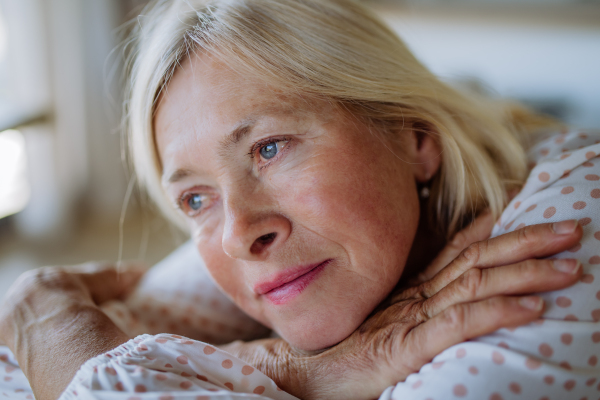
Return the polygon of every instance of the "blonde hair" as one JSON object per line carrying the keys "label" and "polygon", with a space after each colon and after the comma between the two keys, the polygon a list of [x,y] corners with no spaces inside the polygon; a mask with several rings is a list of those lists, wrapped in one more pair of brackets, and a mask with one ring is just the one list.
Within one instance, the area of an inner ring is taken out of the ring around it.
{"label": "blonde hair", "polygon": [[526,156],[520,139],[526,126],[537,120],[526,111],[518,108],[519,122],[512,117],[512,112],[503,104],[485,99],[469,97],[441,82],[414,57],[397,35],[361,4],[351,0],[156,0],[147,6],[135,22],[131,35],[128,69],[129,83],[125,112],[130,150],[135,171],[141,184],[164,213],[181,226],[181,220],[161,187],[161,164],[156,150],[153,131],[153,118],[158,98],[180,63],[194,51],[209,53],[229,61],[238,72],[250,74],[288,92],[327,99],[347,110],[370,126],[392,133],[400,130],[407,121],[428,134],[435,136],[442,150],[440,172],[431,180],[430,216],[440,230],[450,235],[484,208],[489,208],[495,217],[499,216],[507,201],[507,191],[521,185],[527,174]]}

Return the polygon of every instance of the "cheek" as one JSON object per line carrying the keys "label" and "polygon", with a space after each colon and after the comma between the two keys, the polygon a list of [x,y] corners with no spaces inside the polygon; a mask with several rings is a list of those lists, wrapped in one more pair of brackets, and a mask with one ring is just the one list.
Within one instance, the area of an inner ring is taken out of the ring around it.
{"label": "cheek", "polygon": [[353,258],[363,258],[362,253],[371,256],[375,252],[383,251],[379,257],[388,257],[396,266],[405,260],[402,255],[407,256],[417,228],[419,212],[419,203],[414,181],[408,168],[398,167],[386,157],[369,157],[359,158],[352,154],[346,154],[338,152],[336,157],[315,157],[291,178],[281,179],[279,190],[282,196],[280,202],[290,212],[294,220],[327,239],[332,240],[342,245]]}

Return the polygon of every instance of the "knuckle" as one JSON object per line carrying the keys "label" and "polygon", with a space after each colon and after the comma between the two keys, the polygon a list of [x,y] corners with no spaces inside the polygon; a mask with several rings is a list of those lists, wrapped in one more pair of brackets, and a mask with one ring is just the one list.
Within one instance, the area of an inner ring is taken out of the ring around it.
{"label": "knuckle", "polygon": [[459,257],[464,262],[470,267],[477,265],[484,250],[486,242],[476,242],[471,244],[466,248],[462,251]]}
{"label": "knuckle", "polygon": [[442,316],[445,321],[448,326],[449,324],[449,329],[453,329],[458,331],[462,331],[466,324],[468,317],[468,305],[458,304],[459,305],[454,305],[443,312]]}
{"label": "knuckle", "polygon": [[482,288],[483,284],[483,272],[478,268],[472,268],[461,275],[459,282],[459,288],[467,295],[471,298],[476,298],[480,292]]}
{"label": "knuckle", "polygon": [[533,245],[536,241],[536,231],[535,226],[527,226],[517,231],[517,242],[519,246],[525,247]]}

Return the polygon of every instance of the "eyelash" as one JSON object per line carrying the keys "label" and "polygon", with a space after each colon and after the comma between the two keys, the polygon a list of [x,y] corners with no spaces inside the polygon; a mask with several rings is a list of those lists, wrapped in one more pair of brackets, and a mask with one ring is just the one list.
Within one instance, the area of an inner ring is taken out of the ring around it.
{"label": "eyelash", "polygon": [[[272,159],[267,161],[265,165],[259,166],[259,171],[266,167],[279,158],[280,154],[288,149],[288,146],[291,139],[287,137],[274,138],[270,138],[264,139],[256,142],[252,145],[249,153],[248,154],[251,159],[257,158],[257,152],[265,146],[272,143],[284,142],[288,142],[282,150]],[[258,157],[260,160],[260,155]]]}
{"label": "eyelash", "polygon": [[199,210],[187,210],[186,208],[187,202],[191,196],[199,195],[206,199],[206,200],[210,202],[214,201],[214,196],[208,194],[195,192],[193,188],[192,190],[184,192],[179,198],[176,204],[176,207],[189,217],[195,217],[203,214],[206,209],[210,207],[210,206],[203,207]]}
{"label": "eyelash", "polygon": [[[186,209],[187,202],[191,196],[200,195],[199,193],[192,190],[184,192],[179,198],[176,204],[176,207],[189,217],[195,217],[201,215],[209,207],[203,207],[199,210],[192,212]],[[252,160],[257,157],[257,153],[265,146],[269,144],[281,142],[290,142],[289,137],[282,137],[280,138],[269,138],[258,141],[253,144],[248,154]],[[265,165],[259,166],[259,171],[266,167],[279,158],[280,154],[288,148],[288,144],[272,159],[267,161]],[[213,196],[205,194],[200,194],[202,196],[208,199],[209,201],[214,200]],[[257,158],[261,158],[259,154]]]}

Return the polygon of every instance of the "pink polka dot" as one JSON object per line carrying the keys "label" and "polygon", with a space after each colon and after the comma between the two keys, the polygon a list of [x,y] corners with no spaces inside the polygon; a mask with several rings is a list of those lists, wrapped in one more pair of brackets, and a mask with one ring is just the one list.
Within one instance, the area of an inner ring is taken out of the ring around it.
{"label": "pink polka dot", "polygon": [[414,383],[413,383],[411,387],[413,388],[411,389],[417,389],[422,386],[422,380],[419,380]]}
{"label": "pink polka dot", "polygon": [[477,368],[473,366],[469,367],[468,371],[473,375],[477,375],[479,372]]}
{"label": "pink polka dot", "polygon": [[173,368],[173,366],[169,363],[168,363],[163,367],[168,368]]}
{"label": "pink polka dot", "polygon": [[159,400],[174,400],[174,397],[169,395],[164,395],[159,397]]}
{"label": "pink polka dot", "polygon": [[552,375],[545,375],[543,379],[546,384],[551,385],[554,383],[555,379]]}
{"label": "pink polka dot", "polygon": [[115,387],[115,390],[120,391],[125,391],[124,386],[122,382],[117,382],[114,387]]}
{"label": "pink polka dot", "polygon": [[168,340],[168,339],[161,337],[162,338],[157,338],[156,337],[155,342],[163,344],[167,342]]}
{"label": "pink polka dot", "polygon": [[579,135],[578,133],[578,137],[581,139],[585,139],[584,140],[588,138],[588,135],[585,133],[580,133]]}
{"label": "pink polka dot", "polygon": [[250,375],[254,372],[254,368],[250,366],[247,365],[242,368],[242,374],[246,376],[249,375]]}
{"label": "pink polka dot", "polygon": [[505,357],[500,352],[494,351],[492,354],[492,360],[495,364],[500,365],[502,365],[505,361]]}
{"label": "pink polka dot", "polygon": [[568,370],[572,370],[571,364],[566,361],[564,361],[559,364],[559,366],[560,366],[564,369]]}
{"label": "pink polka dot", "polygon": [[575,322],[579,320],[576,316],[572,314],[569,314],[564,317],[565,322],[566,321],[570,321]]}
{"label": "pink polka dot", "polygon": [[183,381],[185,382],[182,382],[178,385],[183,389],[190,389],[188,388],[192,387],[192,382],[188,381]]}
{"label": "pink polka dot", "polygon": [[581,210],[585,208],[586,207],[586,203],[582,201],[578,201],[573,204],[573,208],[576,210]]}
{"label": "pink polka dot", "polygon": [[525,362],[526,367],[531,370],[535,370],[539,368],[540,368],[541,364],[542,364],[540,360],[530,357],[529,356]]}
{"label": "pink polka dot", "polygon": [[596,294],[596,297],[599,301],[600,299],[600,292],[599,290]]}
{"label": "pink polka dot", "polygon": [[587,380],[585,384],[587,385],[585,386],[591,386],[596,382],[597,378],[591,378]]}
{"label": "pink polka dot", "polygon": [[106,367],[105,370],[105,372],[109,374],[109,375],[116,376],[117,374],[116,370],[114,368],[110,367]]}
{"label": "pink polka dot", "polygon": [[231,382],[228,382],[224,383],[224,387],[225,385],[229,390],[233,391],[234,389],[234,387],[232,383]]}
{"label": "pink polka dot", "polygon": [[432,368],[435,370],[437,370],[441,368],[444,364],[443,360],[442,362],[438,362],[432,363]]}
{"label": "pink polka dot", "polygon": [[515,229],[515,230],[519,230],[525,227],[527,225],[523,223],[520,223]]}
{"label": "pink polka dot", "polygon": [[556,211],[556,208],[554,207],[549,207],[544,211],[543,216],[545,218],[550,218],[555,215]]}
{"label": "pink polka dot", "polygon": [[589,263],[593,265],[595,265],[600,264],[600,256],[596,255],[594,256],[593,256],[589,259]]}
{"label": "pink polka dot", "polygon": [[510,348],[508,344],[504,342],[499,342],[497,345],[497,346],[505,349],[509,349]]}
{"label": "pink polka dot", "polygon": [[600,320],[600,309],[596,309],[591,312],[592,318],[595,322],[599,322]]}
{"label": "pink polka dot", "polygon": [[181,371],[181,376],[184,377],[192,377],[192,375],[184,371],[182,373]]}
{"label": "pink polka dot", "polygon": [[457,397],[463,397],[467,395],[467,387],[461,384],[458,384],[453,387],[453,394]]}
{"label": "pink polka dot", "polygon": [[509,230],[511,226],[512,226],[515,221],[516,220],[514,220],[510,222],[505,226],[505,230]]}
{"label": "pink polka dot", "polygon": [[542,343],[538,348],[538,350],[541,355],[545,357],[550,357],[553,355],[553,351],[552,347],[548,344],[546,343]]}
{"label": "pink polka dot", "polygon": [[596,153],[592,151],[590,151],[586,153],[586,159],[589,159],[587,160],[594,158],[596,155]]}
{"label": "pink polka dot", "polygon": [[155,378],[156,379],[160,381],[164,381],[168,379],[167,375],[161,374],[160,373],[156,375]]}
{"label": "pink polka dot", "polygon": [[232,360],[228,359],[225,359],[221,364],[223,368],[228,369],[232,368],[233,367],[233,363]]}
{"label": "pink polka dot", "polygon": [[591,366],[596,366],[598,362],[598,359],[596,355],[592,355],[588,360],[588,364]]}
{"label": "pink polka dot", "polygon": [[564,388],[568,391],[572,390],[575,386],[576,385],[576,381],[574,380],[568,380],[563,384]]}
{"label": "pink polka dot", "polygon": [[530,206],[526,209],[526,212],[529,212],[533,210],[537,207],[537,204],[534,204]]}
{"label": "pink polka dot", "polygon": [[256,394],[260,395],[264,393],[265,389],[265,387],[263,386],[257,386],[253,391],[254,394]]}
{"label": "pink polka dot", "polygon": [[581,165],[584,167],[591,168],[589,167],[594,167],[594,164],[591,162],[585,162]]}
{"label": "pink polka dot", "polygon": [[489,400],[504,400],[502,396],[498,393],[492,393],[489,398]]}
{"label": "pink polka dot", "polygon": [[584,283],[589,284],[593,283],[595,279],[593,275],[591,274],[583,274],[580,280],[580,281]]}
{"label": "pink polka dot", "polygon": [[592,219],[587,217],[585,218],[583,218],[578,221],[581,226],[585,226],[592,222]]}
{"label": "pink polka dot", "polygon": [[169,335],[173,338],[177,339],[181,339],[184,337],[177,335]]}
{"label": "pink polka dot", "polygon": [[561,193],[567,195],[565,194],[569,194],[573,192],[574,192],[574,188],[571,186],[567,186],[569,187],[564,187],[561,191]]}
{"label": "pink polka dot", "polygon": [[519,384],[515,382],[511,382],[509,385],[509,388],[512,393],[516,394],[520,394],[522,390],[520,385]]}
{"label": "pink polka dot", "polygon": [[514,208],[517,209],[518,209],[521,204],[521,203],[522,202],[518,201],[514,204]]}
{"label": "pink polka dot", "polygon": [[572,305],[572,301],[568,298],[563,296],[556,298],[556,303],[558,307],[565,308],[569,307]]}
{"label": "pink polka dot", "polygon": [[600,176],[599,176],[595,174],[589,174],[585,176],[585,179],[591,181],[596,181],[600,180]]}
{"label": "pink polka dot", "polygon": [[565,333],[561,335],[561,342],[566,345],[570,345],[571,344],[573,340],[573,336],[572,335],[568,333]]}
{"label": "pink polka dot", "polygon": [[143,385],[139,384],[134,387],[134,392],[139,393],[143,393],[147,391],[146,387]]}
{"label": "pink polka dot", "polygon": [[216,349],[214,347],[210,346],[205,346],[203,350],[204,354],[209,355],[210,355],[216,352]]}
{"label": "pink polka dot", "polygon": [[600,189],[593,189],[590,193],[591,197],[596,199],[600,198]]}
{"label": "pink polka dot", "polygon": [[600,331],[599,333],[598,331],[593,333],[591,338],[592,338],[593,343],[600,343]]}
{"label": "pink polka dot", "polygon": [[195,400],[210,400],[210,397],[208,396],[197,396]]}
{"label": "pink polka dot", "polygon": [[543,156],[547,156],[549,154],[550,150],[547,148],[543,148],[540,150],[540,154]]}
{"label": "pink polka dot", "polygon": [[563,160],[571,156],[571,154],[570,153],[566,153],[562,155],[561,155],[560,159]]}
{"label": "pink polka dot", "polygon": [[580,250],[582,247],[581,243],[577,243],[577,244],[572,247],[573,248],[568,249],[568,251],[574,253]]}
{"label": "pink polka dot", "polygon": [[539,174],[538,177],[541,182],[548,182],[550,180],[550,176],[547,172],[543,172]]}
{"label": "pink polka dot", "polygon": [[178,356],[176,359],[178,363],[183,364],[188,364],[188,358],[184,356]]}
{"label": "pink polka dot", "polygon": [[456,352],[456,357],[460,359],[465,357],[467,353],[465,349],[463,348],[459,348]]}

